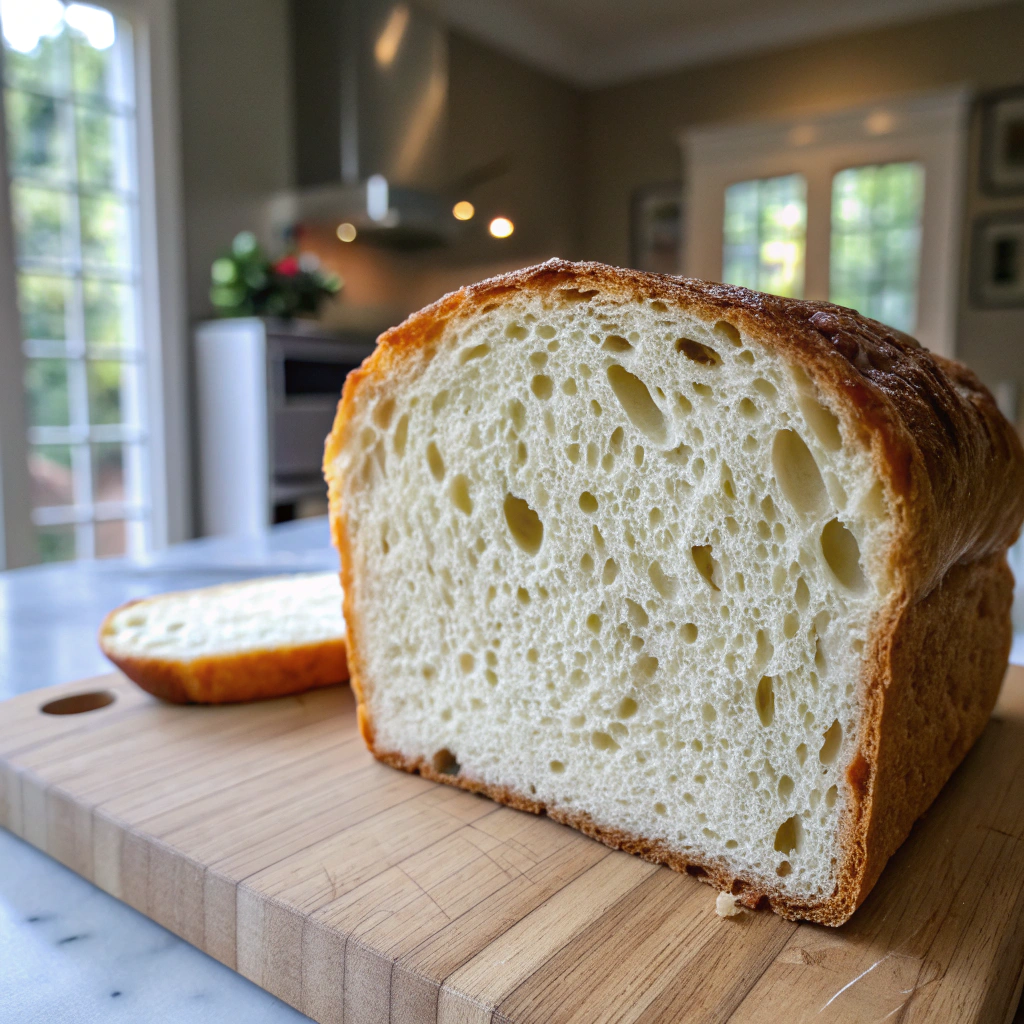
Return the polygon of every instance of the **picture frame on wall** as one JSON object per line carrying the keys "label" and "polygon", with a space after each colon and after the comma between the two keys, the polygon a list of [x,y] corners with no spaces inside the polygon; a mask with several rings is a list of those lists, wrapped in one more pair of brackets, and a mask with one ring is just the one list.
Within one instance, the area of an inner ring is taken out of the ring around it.
{"label": "picture frame on wall", "polygon": [[1024,212],[1001,214],[979,218],[974,227],[971,260],[972,299],[975,306],[983,308],[999,308],[1024,307]]}
{"label": "picture frame on wall", "polygon": [[633,194],[631,208],[631,266],[638,270],[675,275],[681,273],[683,232],[683,190],[681,181],[671,181],[640,187]]}
{"label": "picture frame on wall", "polygon": [[1007,194],[1024,193],[1024,86],[992,94],[982,100],[982,149],[981,160],[982,180],[986,191],[995,194]]}

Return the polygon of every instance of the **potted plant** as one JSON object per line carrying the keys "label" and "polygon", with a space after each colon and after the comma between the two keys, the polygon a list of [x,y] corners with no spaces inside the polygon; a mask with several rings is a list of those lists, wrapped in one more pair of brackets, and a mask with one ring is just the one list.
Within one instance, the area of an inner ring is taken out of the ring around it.
{"label": "potted plant", "polygon": [[214,260],[211,269],[210,300],[220,316],[227,317],[262,316],[289,319],[296,317],[315,317],[324,302],[338,294],[343,285],[338,276],[321,271],[317,257],[293,249],[272,262],[259,245],[252,232],[244,231],[234,238],[229,253]]}

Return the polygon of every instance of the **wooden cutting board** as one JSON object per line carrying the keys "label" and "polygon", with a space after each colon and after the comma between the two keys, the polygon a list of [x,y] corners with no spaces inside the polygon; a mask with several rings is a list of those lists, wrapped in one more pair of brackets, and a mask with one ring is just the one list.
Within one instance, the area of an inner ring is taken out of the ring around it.
{"label": "wooden cutting board", "polygon": [[[764,912],[723,921],[714,915],[714,890],[696,880],[609,849],[563,826],[376,764],[362,746],[348,687],[262,704],[224,708],[176,707],[158,703],[117,675],[23,695],[0,706],[0,824],[320,1022],[597,1022],[1008,1021],[1020,996],[1024,956],[1024,670],[1011,669],[1000,707],[977,746],[890,865],[867,902],[841,930],[794,924]],[[114,701],[84,713],[48,714],[99,702],[74,695],[107,692]]]}

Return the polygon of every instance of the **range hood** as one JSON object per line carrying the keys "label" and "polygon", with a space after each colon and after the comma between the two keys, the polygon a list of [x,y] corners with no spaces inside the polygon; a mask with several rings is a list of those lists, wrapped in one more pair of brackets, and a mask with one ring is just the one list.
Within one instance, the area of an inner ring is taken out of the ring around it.
{"label": "range hood", "polygon": [[448,49],[445,29],[422,11],[397,0],[290,0],[295,92],[296,189],[273,200],[272,217],[278,224],[353,224],[359,240],[406,249],[447,243],[458,233],[459,225],[451,215],[451,200],[444,195],[448,86]]}

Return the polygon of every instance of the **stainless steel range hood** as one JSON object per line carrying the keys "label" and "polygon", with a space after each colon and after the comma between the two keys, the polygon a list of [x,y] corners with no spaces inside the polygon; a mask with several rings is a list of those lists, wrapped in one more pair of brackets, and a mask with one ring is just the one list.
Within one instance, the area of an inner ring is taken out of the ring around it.
{"label": "stainless steel range hood", "polygon": [[275,198],[272,217],[278,222],[331,224],[350,223],[358,230],[358,240],[406,248],[444,244],[459,231],[448,198],[443,196],[448,90],[448,50],[445,29],[426,14],[395,0],[291,0],[291,18],[295,90],[296,190]]}

